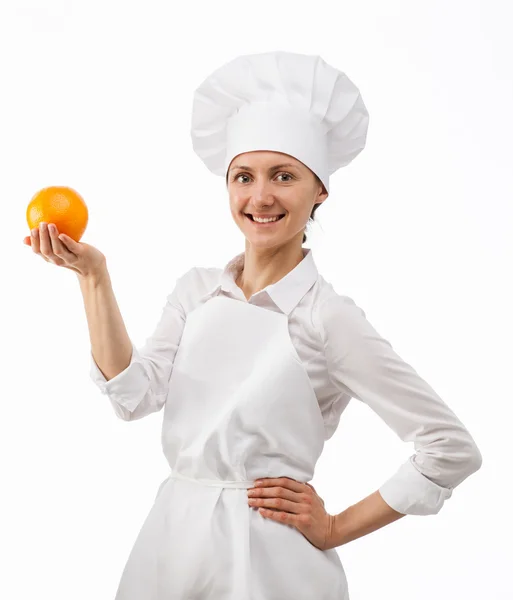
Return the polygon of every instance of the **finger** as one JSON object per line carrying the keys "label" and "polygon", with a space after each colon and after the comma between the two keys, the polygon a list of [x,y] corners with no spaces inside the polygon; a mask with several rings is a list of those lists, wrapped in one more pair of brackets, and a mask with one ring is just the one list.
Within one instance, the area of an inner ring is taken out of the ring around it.
{"label": "finger", "polygon": [[254,508],[266,508],[297,514],[304,512],[304,508],[301,503],[281,498],[271,497],[269,498],[256,498],[250,500],[249,505]]}
{"label": "finger", "polygon": [[260,514],[264,517],[277,521],[283,524],[287,524],[296,527],[298,522],[297,520],[299,517],[294,514],[287,512],[270,508],[263,508],[258,509]]}
{"label": "finger", "polygon": [[257,489],[269,487],[275,487],[277,486],[287,488],[295,492],[300,493],[304,491],[304,484],[293,479],[286,477],[279,478],[269,478],[260,480],[260,485],[256,486]]}
{"label": "finger", "polygon": [[44,256],[49,259],[54,259],[56,258],[53,252],[48,232],[47,225],[44,221],[39,224],[39,239],[40,253]]}
{"label": "finger", "polygon": [[59,234],[57,228],[54,224],[49,224],[48,227],[51,244],[53,253],[58,257],[68,262],[72,262],[76,260],[76,255],[67,248],[59,238]]}
{"label": "finger", "polygon": [[304,495],[299,492],[294,491],[288,488],[279,486],[275,487],[255,488],[252,494],[247,497],[251,499],[257,498],[259,499],[276,498],[280,498],[291,501],[296,503],[300,503],[304,499]]}
{"label": "finger", "polygon": [[33,252],[39,254],[40,252],[39,234],[39,230],[38,228],[34,228],[31,232],[31,244]]}

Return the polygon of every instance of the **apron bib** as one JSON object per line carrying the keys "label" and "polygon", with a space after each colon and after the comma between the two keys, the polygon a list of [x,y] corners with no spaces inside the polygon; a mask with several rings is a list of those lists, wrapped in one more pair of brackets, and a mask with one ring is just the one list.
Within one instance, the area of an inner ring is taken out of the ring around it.
{"label": "apron bib", "polygon": [[162,427],[162,448],[173,473],[161,483],[155,502],[137,539],[124,571],[116,600],[267,600],[293,598],[297,600],[348,600],[345,574],[335,549],[321,551],[310,543],[295,527],[270,520],[248,505],[246,491],[259,478],[287,477],[302,482],[311,480],[325,441],[324,422],[312,384],[290,338],[287,315],[221,295],[209,299],[188,314],[171,374]]}

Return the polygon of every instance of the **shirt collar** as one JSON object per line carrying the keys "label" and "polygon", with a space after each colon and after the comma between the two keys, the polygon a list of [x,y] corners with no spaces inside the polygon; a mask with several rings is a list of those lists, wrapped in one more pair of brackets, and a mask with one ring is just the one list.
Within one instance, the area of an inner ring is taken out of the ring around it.
{"label": "shirt collar", "polygon": [[[269,285],[255,294],[255,298],[261,294],[267,294],[281,311],[288,316],[318,279],[318,273],[311,248],[302,248],[303,254],[303,260],[293,269],[277,282]],[[216,283],[202,298],[206,299],[218,295],[221,290],[240,296],[242,292],[235,282],[237,277],[244,265],[245,254],[244,252],[237,255],[226,264]]]}

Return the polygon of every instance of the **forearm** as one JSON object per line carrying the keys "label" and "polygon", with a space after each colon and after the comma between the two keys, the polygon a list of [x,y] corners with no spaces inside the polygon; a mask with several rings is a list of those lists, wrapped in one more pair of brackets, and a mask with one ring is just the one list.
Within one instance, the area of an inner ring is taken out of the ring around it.
{"label": "forearm", "polygon": [[383,499],[378,490],[355,504],[350,506],[342,512],[335,516],[331,547],[338,547],[372,532],[407,515],[398,512],[391,508]]}
{"label": "forearm", "polygon": [[132,345],[129,337],[118,305],[112,288],[110,276],[106,267],[100,273],[85,278],[78,275],[80,287],[82,294],[88,325],[91,347],[93,358],[107,380],[109,380],[127,368],[130,362],[132,351]]}

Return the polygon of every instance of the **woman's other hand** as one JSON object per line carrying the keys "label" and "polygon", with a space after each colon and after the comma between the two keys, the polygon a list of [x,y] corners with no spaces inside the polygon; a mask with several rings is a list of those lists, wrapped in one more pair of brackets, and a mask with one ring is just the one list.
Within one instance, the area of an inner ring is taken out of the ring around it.
{"label": "woman's other hand", "polygon": [[248,489],[248,502],[250,506],[257,508],[262,516],[275,520],[282,523],[292,525],[302,533],[307,540],[320,550],[326,550],[333,547],[334,517],[325,511],[324,502],[317,494],[313,486],[285,477],[279,478],[262,478],[259,486],[255,481],[255,487]]}

